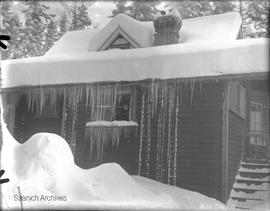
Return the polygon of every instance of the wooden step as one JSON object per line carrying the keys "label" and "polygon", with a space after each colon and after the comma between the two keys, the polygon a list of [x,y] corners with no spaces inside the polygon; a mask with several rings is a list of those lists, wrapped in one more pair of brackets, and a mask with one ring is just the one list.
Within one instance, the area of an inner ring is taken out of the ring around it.
{"label": "wooden step", "polygon": [[233,199],[244,200],[248,199],[249,200],[254,200],[261,201],[268,200],[269,198],[269,193],[265,191],[257,191],[253,193],[249,193],[239,190],[241,191],[235,191],[237,190],[233,189],[230,194],[230,197]]}
{"label": "wooden step", "polygon": [[247,177],[243,177],[238,174],[236,177],[236,180],[247,181],[263,182],[270,182],[270,176],[261,177],[261,178],[256,177],[256,178]]}
{"label": "wooden step", "polygon": [[253,169],[249,168],[246,168],[241,166],[239,170],[239,172],[255,173],[256,175],[256,173],[261,174],[259,173],[266,174],[270,174],[270,168],[264,168],[266,167],[260,168],[251,168]]}
{"label": "wooden step", "polygon": [[263,191],[269,191],[270,189],[270,184],[266,183],[262,183],[261,185],[253,185],[255,184],[248,185],[244,183],[234,183],[233,186],[234,189],[245,190]]}
{"label": "wooden step", "polygon": [[232,199],[230,199],[227,204],[230,207],[235,207],[235,208],[237,207],[247,209],[252,209],[256,207],[264,204],[265,203],[264,201],[248,200],[249,199],[241,201]]}
{"label": "wooden step", "polygon": [[270,168],[270,164],[268,163],[255,163],[241,162],[241,164],[244,168],[245,166],[248,167],[246,166],[253,167],[261,167]]}

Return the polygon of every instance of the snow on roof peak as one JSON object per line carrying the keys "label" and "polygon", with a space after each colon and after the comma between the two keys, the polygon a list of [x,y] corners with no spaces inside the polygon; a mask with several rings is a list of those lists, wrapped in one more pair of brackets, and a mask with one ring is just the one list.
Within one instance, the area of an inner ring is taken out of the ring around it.
{"label": "snow on roof peak", "polygon": [[98,50],[101,45],[112,35],[117,28],[120,28],[130,36],[132,40],[139,44],[140,47],[148,47],[152,46],[154,29],[153,28],[153,23],[151,22],[146,22],[146,23],[138,21],[124,14],[118,14],[101,30],[96,34],[93,37],[88,46],[88,50],[90,51],[94,51]]}
{"label": "snow on roof peak", "polygon": [[[98,51],[101,47],[119,28],[130,37],[138,46],[143,48],[148,47],[152,47],[154,43],[154,34],[155,32],[153,22],[149,21],[143,22],[136,20],[129,16],[124,14],[117,14],[103,29],[92,29],[68,32],[61,37],[55,44],[45,55],[68,54],[86,53],[90,51]],[[182,22],[182,27],[180,30],[180,43],[213,42],[222,42],[236,39],[242,22],[240,14],[237,12],[229,12],[227,13],[188,19],[184,19]]]}

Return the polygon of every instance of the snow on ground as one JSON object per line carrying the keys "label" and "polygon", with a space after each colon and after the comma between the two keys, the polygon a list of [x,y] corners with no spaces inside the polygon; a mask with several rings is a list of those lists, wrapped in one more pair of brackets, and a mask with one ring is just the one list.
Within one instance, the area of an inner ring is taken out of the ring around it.
{"label": "snow on ground", "polygon": [[181,210],[195,210],[199,209],[212,210],[218,210],[225,209],[224,205],[218,201],[214,199],[204,196],[196,192],[189,191],[184,189],[178,188],[174,186],[164,184],[144,177],[138,176],[133,176],[134,179],[139,183],[149,190],[150,190],[155,193],[167,193],[171,195],[172,197],[177,203]]}
{"label": "snow on ground", "polygon": [[134,81],[154,78],[165,79],[183,78],[232,75],[237,74],[262,73],[266,74],[269,72],[268,59],[268,39],[257,38],[259,39],[236,40],[222,43],[197,43],[196,45],[192,43],[145,48],[113,51],[91,52],[73,55],[62,55],[35,57],[26,59],[10,60],[1,62],[2,74],[2,88],[8,88],[22,86],[49,85],[64,84],[89,83],[105,81]]}
{"label": "snow on ground", "polygon": [[7,209],[20,209],[21,205],[19,199],[20,195],[24,209],[30,208],[61,209],[73,208],[80,209],[106,209],[129,210],[177,210],[191,207],[196,209],[211,208],[216,210],[226,208],[220,202],[197,193],[182,189],[158,183],[152,180],[140,177],[130,177],[117,163],[107,163],[91,169],[85,170],[80,168],[74,164],[72,153],[66,141],[58,135],[47,133],[43,133],[35,134],[23,144],[18,144],[10,134],[2,122],[3,130],[4,140],[3,149],[1,156],[2,162],[0,167],[5,169],[11,181],[2,186],[3,196],[3,208]]}

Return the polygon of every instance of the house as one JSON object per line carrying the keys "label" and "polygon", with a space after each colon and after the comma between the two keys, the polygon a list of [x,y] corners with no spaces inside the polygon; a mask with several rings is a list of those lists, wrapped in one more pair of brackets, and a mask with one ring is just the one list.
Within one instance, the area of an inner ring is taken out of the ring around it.
{"label": "house", "polygon": [[[65,33],[44,56],[2,62],[2,88],[6,121],[11,132],[19,142],[24,142],[36,132],[49,132],[59,134],[67,140],[74,154],[75,161],[81,168],[89,168],[104,162],[117,162],[130,174],[137,174],[170,184],[198,192],[225,202],[229,199],[234,200],[230,195],[237,181],[240,169],[269,167],[270,142],[269,135],[269,75],[267,49],[269,40],[260,38],[248,39],[241,39],[241,19],[238,13],[232,12],[223,14],[183,20],[173,13],[158,17],[154,22],[140,22],[122,14],[115,17],[103,28],[98,30],[92,29]],[[268,172],[260,176],[267,178]]]}

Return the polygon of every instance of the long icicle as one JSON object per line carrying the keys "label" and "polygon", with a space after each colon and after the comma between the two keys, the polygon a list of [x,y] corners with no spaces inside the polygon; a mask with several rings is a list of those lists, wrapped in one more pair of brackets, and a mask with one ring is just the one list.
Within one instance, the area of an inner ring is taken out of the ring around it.
{"label": "long icicle", "polygon": [[168,107],[169,105],[168,112],[169,112],[168,117],[168,133],[167,150],[167,158],[168,168],[168,172],[167,172],[168,174],[167,183],[170,184],[171,174],[171,129],[172,123],[171,125],[172,109],[172,103],[173,105],[172,96],[172,91],[173,90],[169,89],[168,98],[169,103]]}
{"label": "long icicle", "polygon": [[178,94],[176,94],[176,98],[175,113],[175,131],[174,148],[174,161],[173,178],[173,185],[176,185],[177,169],[177,158],[178,142],[178,123],[179,119],[178,121],[179,107],[179,98]]}
{"label": "long icicle", "polygon": [[142,147],[143,143],[144,127],[144,121],[145,105],[145,94],[143,94],[142,99],[141,109],[140,126],[140,141],[139,150],[138,167],[138,175],[141,175],[141,171],[142,157]]}
{"label": "long icicle", "polygon": [[146,175],[149,176],[150,161],[151,145],[151,118],[152,114],[151,110],[153,101],[151,100],[153,99],[148,99],[151,101],[149,102],[148,100],[147,111],[147,147],[146,145],[147,150],[146,167]]}

